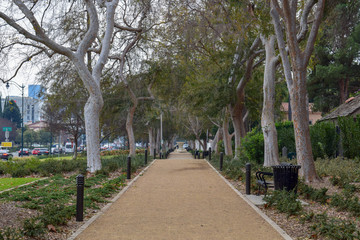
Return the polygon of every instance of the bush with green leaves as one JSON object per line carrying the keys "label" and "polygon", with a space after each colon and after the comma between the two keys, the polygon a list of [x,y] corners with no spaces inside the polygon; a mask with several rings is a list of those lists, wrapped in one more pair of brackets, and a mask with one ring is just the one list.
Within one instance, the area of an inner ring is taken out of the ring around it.
{"label": "bush with green leaves", "polygon": [[326,239],[341,239],[354,240],[360,238],[360,233],[357,228],[356,224],[351,221],[337,218],[330,218],[325,214],[315,214],[312,219],[313,224],[311,228],[314,234],[312,235],[317,235],[322,236]]}
{"label": "bush with green leaves", "polygon": [[23,240],[24,238],[24,236],[19,229],[9,228],[9,227],[4,229],[0,229],[0,240]]}
{"label": "bush with green leaves", "polygon": [[[289,121],[284,121],[282,122],[278,122],[275,124],[277,132],[278,140],[278,144],[279,150],[280,152],[283,147],[286,147],[288,152],[296,152],[295,141],[294,133],[293,122]],[[286,157],[288,156],[283,156]]]}
{"label": "bush with green leaves", "polygon": [[336,157],[336,153],[338,149],[338,145],[339,137],[337,133],[336,132],[336,127],[334,123],[330,122],[317,122],[316,124],[310,127],[310,133],[312,148],[314,159],[321,158],[325,158]]}
{"label": "bush with green leaves", "polygon": [[298,190],[299,194],[303,196],[307,199],[318,202],[323,204],[327,203],[327,202],[330,197],[327,193],[328,189],[326,188],[316,189],[312,187],[307,185],[304,183],[300,181],[298,185]]}
{"label": "bush with green leaves", "polygon": [[287,216],[296,215],[298,215],[302,210],[303,209],[300,201],[297,201],[297,194],[295,194],[293,190],[289,192],[285,190],[278,191],[280,190],[276,190],[270,195],[264,196],[264,200],[268,203],[264,206],[269,207],[273,206],[274,207],[281,212],[287,214]]}
{"label": "bush with green leaves", "polygon": [[335,159],[319,159],[315,161],[315,165],[317,172],[320,177],[329,177],[330,182],[335,185],[342,187],[351,182],[360,182],[360,170],[359,163],[360,163],[359,159],[344,159],[339,157]]}
{"label": "bush with green leaves", "polygon": [[341,194],[336,193],[332,196],[330,205],[337,208],[338,210],[347,211],[351,213],[355,216],[360,216],[360,205],[359,198],[354,194],[356,191],[356,187],[353,185],[347,184],[344,188]]}
{"label": "bush with green leaves", "polygon": [[355,119],[353,116],[345,117],[339,117],[338,119],[338,123],[340,128],[342,145],[344,154],[345,157],[350,158],[354,158],[359,156],[360,150],[360,125],[359,114]]}
{"label": "bush with green leaves", "polygon": [[259,128],[255,128],[250,132],[242,139],[241,146],[241,153],[246,156],[249,162],[260,164],[264,162],[264,139],[263,134]]}

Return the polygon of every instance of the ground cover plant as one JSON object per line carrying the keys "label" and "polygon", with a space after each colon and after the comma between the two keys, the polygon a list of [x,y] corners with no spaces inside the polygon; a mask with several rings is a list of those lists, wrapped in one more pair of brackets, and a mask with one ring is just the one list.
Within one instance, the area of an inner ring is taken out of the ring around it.
{"label": "ground cover plant", "polygon": [[1,191],[15,187],[21,185],[38,180],[39,178],[0,178],[0,191]]}
{"label": "ground cover plant", "polygon": [[[300,180],[297,189],[297,195],[293,192],[279,191],[270,191],[267,197],[267,204],[262,208],[265,213],[282,227],[289,235],[295,239],[360,239],[360,223],[359,219],[360,213],[360,177],[360,172],[359,159],[348,159],[340,158],[330,159],[326,158],[324,159],[318,159],[315,163],[318,174],[322,177],[323,181],[317,184],[309,185]],[[245,163],[250,160],[243,156],[236,160],[225,156],[222,174],[229,179],[240,191],[245,192]],[[253,194],[257,194],[257,188],[254,173],[259,170],[272,172],[272,170],[263,167],[255,162],[251,162],[252,168],[251,190]],[[219,169],[219,155],[213,154],[210,162],[215,168]],[[303,206],[295,199],[301,199],[309,204]],[[295,163],[293,159],[291,163]]]}
{"label": "ground cover plant", "polygon": [[[21,223],[13,226],[0,226],[0,239],[48,239],[49,232],[55,234],[62,231],[70,220],[74,218],[76,210],[76,176],[80,173],[86,174],[84,197],[85,216],[93,214],[98,209],[106,203],[112,195],[120,190],[126,183],[126,177],[125,173],[126,169],[127,155],[113,155],[102,158],[103,169],[93,174],[86,173],[86,160],[82,159],[74,160],[55,160],[53,159],[41,160],[33,158],[32,159],[11,161],[1,163],[3,173],[10,174],[17,173],[19,168],[28,173],[36,174],[41,174],[49,176],[47,179],[35,182],[0,194],[0,206],[13,203],[20,209],[27,209],[32,212],[31,216],[23,219]],[[132,173],[144,166],[144,155],[138,155],[132,158]],[[148,162],[151,162],[152,158],[148,158]]]}

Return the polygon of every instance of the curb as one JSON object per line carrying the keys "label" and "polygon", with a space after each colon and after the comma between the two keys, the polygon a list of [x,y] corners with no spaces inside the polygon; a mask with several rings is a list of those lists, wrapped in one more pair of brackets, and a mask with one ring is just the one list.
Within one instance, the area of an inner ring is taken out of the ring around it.
{"label": "curb", "polygon": [[111,202],[106,205],[96,214],[87,221],[69,237],[67,240],[73,240],[79,235],[88,227],[98,218],[108,210],[112,204],[120,198],[131,186],[134,182],[136,182],[139,177],[143,175],[143,174],[149,167],[153,165],[153,163],[157,161],[157,159],[155,159],[144,169],[131,181],[111,200],[109,201]]}
{"label": "curb", "polygon": [[210,164],[207,160],[203,159],[223,180],[234,192],[236,192],[238,196],[239,196],[249,205],[267,222],[286,240],[294,240],[282,229],[272,220],[266,215],[255,205],[249,200],[239,191],[222,175]]}

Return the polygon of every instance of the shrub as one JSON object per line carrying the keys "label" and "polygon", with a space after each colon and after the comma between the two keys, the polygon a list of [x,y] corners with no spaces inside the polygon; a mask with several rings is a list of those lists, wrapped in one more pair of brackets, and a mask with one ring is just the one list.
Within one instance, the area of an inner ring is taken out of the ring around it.
{"label": "shrub", "polygon": [[36,237],[40,236],[44,234],[45,230],[41,221],[37,218],[29,218],[31,219],[26,219],[23,223],[23,233],[25,236],[32,237]]}
{"label": "shrub", "polygon": [[302,195],[307,199],[308,199],[325,204],[330,197],[330,196],[327,195],[328,188],[322,188],[319,190],[300,182],[298,186],[299,193]]}
{"label": "shrub", "polygon": [[19,230],[12,228],[7,228],[5,229],[0,229],[0,240],[20,240],[24,239],[22,234],[21,234]]}
{"label": "shrub", "polygon": [[275,208],[281,212],[285,213],[289,216],[293,215],[297,215],[302,211],[302,207],[300,201],[297,201],[297,196],[293,191],[289,192],[284,190],[281,191],[275,190],[272,195],[268,195],[263,199],[268,203],[264,206],[269,207],[274,206]]}
{"label": "shrub", "polygon": [[339,117],[338,121],[341,133],[342,141],[342,145],[344,153],[344,156],[348,158],[354,158],[359,155],[360,149],[360,137],[359,139],[360,131],[360,122],[357,118],[353,119],[355,118],[351,116],[349,117]]}
{"label": "shrub", "polygon": [[258,163],[263,163],[264,161],[264,138],[262,132],[257,128],[255,128],[243,138],[242,143],[241,152],[248,158],[249,162]]}
{"label": "shrub", "polygon": [[43,224],[44,228],[48,225],[53,225],[55,226],[62,225],[66,224],[69,219],[74,215],[75,215],[75,206],[65,206],[64,204],[60,203],[53,203],[51,204],[45,205],[42,209],[42,214],[39,218]]}
{"label": "shrub", "polygon": [[278,145],[280,151],[284,146],[287,148],[288,152],[296,152],[295,141],[293,123],[290,121],[285,121],[283,122],[277,122],[275,125],[277,130],[278,140]]}
{"label": "shrub", "polygon": [[321,158],[330,157],[334,157],[336,156],[336,152],[338,148],[338,140],[339,138],[337,133],[336,132],[336,128],[334,123],[328,122],[320,122],[310,127],[310,133],[312,148],[314,159]]}
{"label": "shrub", "polygon": [[360,235],[360,233],[358,229],[357,231],[356,224],[350,221],[344,220],[337,218],[330,218],[325,214],[318,214],[313,217],[313,221],[314,223],[311,227],[311,228],[315,234],[315,235],[319,235],[324,237],[327,239],[346,239],[350,240],[355,239],[359,239]]}

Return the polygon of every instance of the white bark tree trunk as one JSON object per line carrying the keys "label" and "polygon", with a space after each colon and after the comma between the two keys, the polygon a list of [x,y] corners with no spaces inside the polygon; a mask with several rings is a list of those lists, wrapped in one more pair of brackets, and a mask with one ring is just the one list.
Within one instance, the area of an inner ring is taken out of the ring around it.
{"label": "white bark tree trunk", "polygon": [[86,132],[87,146],[87,163],[88,171],[92,173],[96,171],[101,169],[100,150],[100,134],[99,123],[100,111],[103,105],[103,100],[99,101],[99,98],[90,96],[85,106],[84,116],[85,118],[85,126],[87,130]]}
{"label": "white bark tree trunk", "polygon": [[[320,24],[325,4],[325,0],[314,1],[310,0],[306,2],[300,16],[300,28],[296,24],[296,20],[298,11],[296,1],[290,4],[288,0],[282,2],[281,7],[278,0],[271,0],[271,15],[272,17],[285,76],[290,96],[294,126],[297,159],[297,163],[301,165],[300,174],[304,178],[305,182],[319,181],[319,177],[316,173],[311,144],[310,140],[309,121],[307,102],[306,80],[307,68],[311,55],[313,51],[316,38]],[[308,18],[315,4],[317,6],[312,16],[314,17],[310,33],[307,36],[308,24]],[[305,38],[308,37],[304,48],[299,46],[299,41]],[[283,18],[284,27],[282,27],[280,16]],[[283,33],[284,28],[286,35],[286,44],[285,37]],[[288,46],[289,54],[286,51]],[[299,28],[300,32],[296,33]]]}
{"label": "white bark tree trunk", "polygon": [[232,156],[233,154],[232,146],[231,137],[229,133],[229,119],[226,115],[223,122],[223,128],[222,126],[223,132],[223,137],[224,143],[225,155]]}
{"label": "white bark tree trunk", "polygon": [[156,153],[159,154],[160,152],[160,146],[161,142],[160,144],[161,139],[159,138],[161,138],[160,133],[160,129],[157,129],[156,142]]}
{"label": "white bark tree trunk", "polygon": [[264,99],[263,102],[263,107],[261,120],[261,124],[264,137],[264,166],[268,167],[274,165],[279,165],[279,157],[277,135],[275,124],[274,110],[275,104],[275,77],[277,62],[277,58],[275,54],[275,37],[276,36],[272,35],[268,38],[262,37],[262,41],[265,47],[266,56],[265,63],[263,90]]}
{"label": "white bark tree trunk", "polygon": [[218,141],[219,143],[219,139],[222,131],[221,128],[218,128],[218,129],[214,138],[212,142],[210,148],[211,146],[211,150],[216,152]]}
{"label": "white bark tree trunk", "polygon": [[136,146],[134,133],[133,128],[133,120],[135,112],[137,105],[137,103],[134,103],[134,104],[130,109],[127,115],[126,126],[126,130],[128,135],[129,147],[129,156],[135,156],[136,154]]}
{"label": "white bark tree trunk", "polygon": [[155,142],[155,136],[154,131],[152,127],[149,127],[148,131],[149,139],[149,147],[150,145],[149,150],[150,151],[149,155],[154,157],[154,152],[156,140]]}

